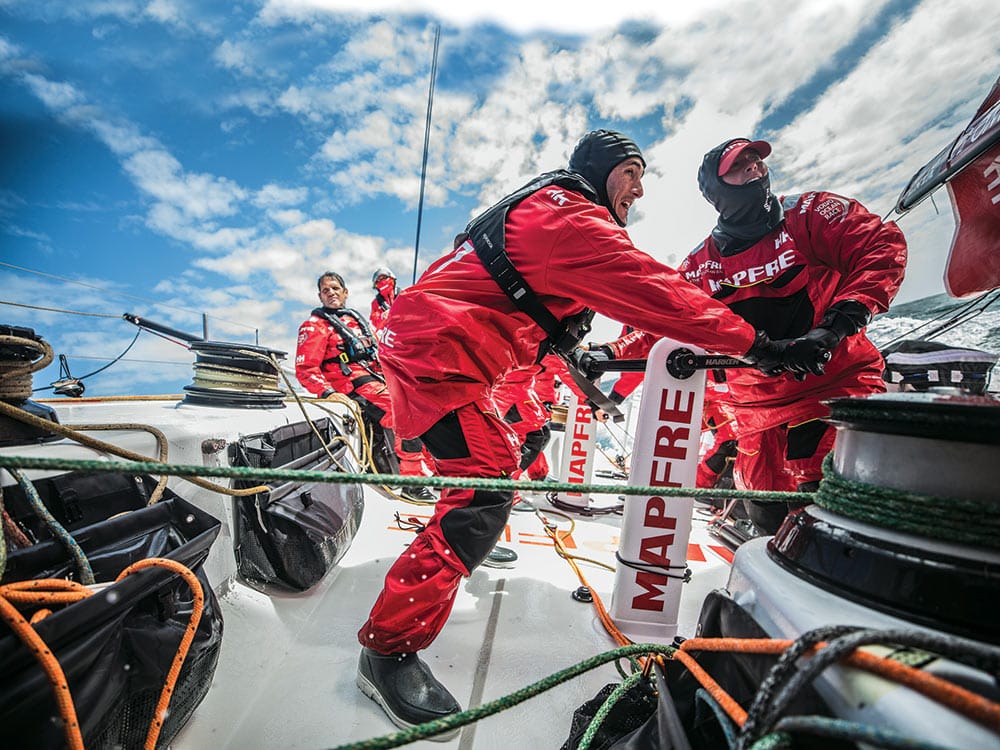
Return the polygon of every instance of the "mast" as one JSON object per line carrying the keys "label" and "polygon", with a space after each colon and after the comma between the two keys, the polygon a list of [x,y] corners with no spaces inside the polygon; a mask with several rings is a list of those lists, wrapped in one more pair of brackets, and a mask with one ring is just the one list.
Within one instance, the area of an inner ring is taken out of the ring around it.
{"label": "mast", "polygon": [[426,118],[421,172],[415,247],[411,284],[416,282],[423,206],[429,143],[433,99],[437,67],[440,30],[440,24],[435,29],[432,64],[430,78]]}

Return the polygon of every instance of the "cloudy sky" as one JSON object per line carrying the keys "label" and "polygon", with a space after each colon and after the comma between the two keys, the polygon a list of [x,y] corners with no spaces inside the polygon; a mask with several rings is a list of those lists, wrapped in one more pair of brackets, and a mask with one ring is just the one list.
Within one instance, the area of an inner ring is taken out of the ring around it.
{"label": "cloudy sky", "polygon": [[[887,216],[911,175],[950,141],[971,118],[1000,71],[1000,13],[979,0],[803,0],[797,3],[747,2],[652,3],[632,2],[621,10],[606,4],[504,2],[491,14],[458,3],[338,2],[331,0],[240,0],[220,4],[188,0],[0,0],[0,299],[1,323],[31,327],[51,342],[79,378],[125,350],[137,330],[119,317],[127,311],[200,335],[205,314],[211,339],[254,343],[294,353],[295,329],[316,303],[315,276],[330,268],[347,277],[353,305],[368,313],[372,269],[388,264],[408,286],[414,271],[427,104],[436,29],[441,31],[416,273],[442,253],[475,212],[540,172],[562,167],[578,137],[597,126],[625,130],[641,145],[649,165],[643,199],[633,209],[629,229],[636,246],[674,266],[711,230],[715,215],[696,189],[696,170],[704,153],[727,138],[747,135],[772,141],[772,187],[781,194],[820,188],[859,198],[873,211]],[[178,393],[191,379],[188,351],[145,332],[120,362],[86,382],[89,393]],[[910,263],[899,303],[942,292],[942,272],[954,223],[944,191],[899,220],[910,244]],[[60,374],[56,365],[34,375],[37,388]]]}

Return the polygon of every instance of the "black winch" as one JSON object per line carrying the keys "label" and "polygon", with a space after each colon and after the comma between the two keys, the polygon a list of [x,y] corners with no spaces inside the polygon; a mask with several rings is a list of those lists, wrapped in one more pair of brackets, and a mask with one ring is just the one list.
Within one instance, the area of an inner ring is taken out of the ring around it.
{"label": "black winch", "polygon": [[183,388],[187,393],[181,404],[243,409],[260,409],[283,408],[285,392],[279,386],[279,362],[285,359],[286,352],[248,344],[213,341],[126,312],[122,318],[142,329],[183,342],[195,355],[193,383]]}
{"label": "black winch", "polygon": [[260,409],[283,408],[285,392],[280,389],[278,365],[286,356],[285,352],[268,348],[234,343],[203,341],[192,341],[189,349],[197,355],[194,365],[195,376],[192,384],[183,388],[187,393],[182,404],[231,408],[255,408]]}
{"label": "black winch", "polygon": [[1000,401],[986,396],[926,393],[893,393],[858,399],[831,400],[831,420],[838,428],[835,447],[814,505],[788,517],[768,546],[769,557],[786,570],[825,589],[891,615],[929,627],[994,643],[1000,641],[1000,547],[992,530],[1000,515]]}

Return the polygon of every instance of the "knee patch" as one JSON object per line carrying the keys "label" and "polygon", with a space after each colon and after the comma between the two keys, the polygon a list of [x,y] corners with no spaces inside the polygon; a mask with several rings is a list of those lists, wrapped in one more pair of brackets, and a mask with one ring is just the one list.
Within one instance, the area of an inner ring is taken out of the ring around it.
{"label": "knee patch", "polygon": [[448,511],[441,520],[440,524],[445,540],[470,572],[484,560],[496,543],[508,519],[513,501],[513,493],[488,490],[476,490],[469,505]]}
{"label": "knee patch", "polygon": [[705,465],[709,467],[714,473],[719,474],[725,469],[727,462],[735,456],[737,452],[737,444],[735,440],[730,440],[722,442],[714,453],[705,460]]}
{"label": "knee patch", "polygon": [[422,451],[423,445],[422,441],[418,438],[414,438],[410,439],[400,439],[400,445],[403,450],[410,453],[419,453]]}

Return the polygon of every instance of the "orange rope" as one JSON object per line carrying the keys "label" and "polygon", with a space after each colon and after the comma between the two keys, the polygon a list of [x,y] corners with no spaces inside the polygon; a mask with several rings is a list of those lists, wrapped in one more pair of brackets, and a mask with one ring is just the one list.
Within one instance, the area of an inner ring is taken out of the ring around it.
{"label": "orange rope", "polygon": [[[899,683],[967,717],[996,731],[1000,731],[1000,704],[932,674],[910,667],[888,658],[878,656],[858,649],[843,659],[844,663]],[[792,640],[776,639],[697,638],[691,638],[683,642],[674,657],[678,659],[680,653],[690,651],[734,652],[779,655],[793,644]],[[819,643],[812,651],[825,647],[827,643]],[[728,714],[736,721],[735,716],[726,708]],[[688,661],[680,659],[689,669]],[[691,670],[700,683],[702,679]],[[706,689],[710,687],[702,682]]]}
{"label": "orange rope", "polygon": [[583,585],[591,591],[593,602],[599,618],[605,628],[618,644],[620,646],[631,645],[632,641],[619,629],[609,615],[600,598],[587,581],[582,571],[564,545],[555,525],[543,518],[543,527],[546,533],[553,541],[557,551],[570,565]]}
{"label": "orange rope", "polygon": [[683,643],[681,648],[673,653],[672,657],[683,664],[706,690],[718,703],[738,726],[743,726],[747,717],[746,711],[705,671],[701,667],[694,658],[683,650]]}
{"label": "orange rope", "polygon": [[146,750],[155,750],[157,740],[165,719],[171,696],[182,666],[194,637],[203,612],[204,593],[200,582],[191,570],[177,562],[164,558],[150,558],[136,562],[128,567],[118,576],[118,582],[131,573],[145,568],[155,566],[164,567],[180,575],[189,586],[194,594],[194,601],[191,616],[164,684],[145,743]]}
{"label": "orange rope", "polygon": [[21,639],[30,650],[48,676],[54,690],[55,699],[63,722],[67,745],[70,750],[83,750],[84,746],[76,713],[66,678],[58,662],[32,626],[4,596],[0,586],[0,614],[11,628]]}
{"label": "orange rope", "polygon": [[859,650],[857,650],[845,660],[849,664],[875,673],[888,679],[894,680],[934,700],[995,731],[1000,733],[1000,704],[932,674],[918,670],[890,659]]}
{"label": "orange rope", "polygon": [[[76,582],[62,579],[37,579],[32,581],[15,582],[0,586],[0,615],[31,651],[51,681],[64,728],[67,745],[71,750],[83,750],[84,746],[77,716],[67,680],[59,662],[31,625],[41,620],[51,611],[44,608],[34,613],[29,623],[13,604],[71,604],[95,594],[92,590]],[[145,750],[154,750],[180,670],[189,650],[202,615],[204,602],[204,593],[200,582],[191,570],[173,560],[162,558],[149,558],[130,565],[116,578],[117,583],[131,573],[153,566],[164,567],[180,575],[193,591],[194,601],[191,616],[163,687],[146,740]]]}

